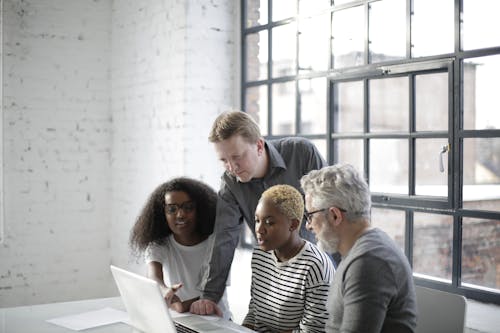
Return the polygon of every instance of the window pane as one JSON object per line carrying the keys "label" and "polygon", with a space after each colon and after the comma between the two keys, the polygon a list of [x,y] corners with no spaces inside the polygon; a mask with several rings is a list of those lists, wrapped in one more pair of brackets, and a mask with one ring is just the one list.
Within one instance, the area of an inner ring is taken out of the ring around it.
{"label": "window pane", "polygon": [[272,30],[273,37],[272,48],[273,77],[278,77],[296,74],[296,48],[297,44],[296,37],[297,34],[295,22],[277,27]]}
{"label": "window pane", "polygon": [[246,0],[246,16],[247,22],[246,26],[251,27],[259,25],[263,25],[267,23],[268,14],[268,10],[267,6],[268,0]]}
{"label": "window pane", "polygon": [[463,152],[464,156],[463,161],[464,168],[463,173],[463,208],[496,211],[500,211],[500,138],[472,138],[470,139],[464,139],[464,147]]}
{"label": "window pane", "polygon": [[407,140],[397,139],[370,139],[370,154],[369,152],[370,171],[369,175],[370,189],[373,192],[387,193],[408,194],[408,144]]}
{"label": "window pane", "polygon": [[377,208],[373,207],[371,211],[371,224],[373,227],[377,227],[381,229],[389,235],[404,252],[405,240],[405,222],[406,220],[404,211],[388,209]]}
{"label": "window pane", "polygon": [[416,151],[415,176],[416,187],[415,194],[420,195],[438,196],[447,197],[448,195],[448,152],[441,154],[443,147],[447,147],[448,141],[447,139],[417,139],[415,146]]}
{"label": "window pane", "polygon": [[307,0],[299,0],[299,14],[302,15],[312,13],[323,10],[331,7],[331,0],[313,0],[315,1]]}
{"label": "window pane", "polygon": [[268,129],[268,118],[267,95],[267,86],[257,86],[257,87],[246,88],[245,105],[245,111],[252,115],[259,125],[262,135],[268,135],[267,127]]}
{"label": "window pane", "polygon": [[500,129],[500,107],[498,101],[498,93],[499,89],[498,82],[498,73],[500,73],[500,55],[476,58],[464,60],[463,69],[463,77],[464,125],[464,129]]}
{"label": "window pane", "polygon": [[246,40],[246,69],[247,81],[254,81],[267,79],[268,71],[267,72],[268,60],[268,36],[267,29],[258,33],[251,34],[247,35]]}
{"label": "window pane", "polygon": [[363,109],[364,111],[363,85],[363,81],[354,81],[352,82],[336,83],[333,88],[333,96],[332,101],[334,105],[333,122],[334,133],[347,132],[363,132],[364,128],[364,116]]}
{"label": "window pane", "polygon": [[414,213],[413,256],[413,271],[418,275],[425,275],[446,282],[451,282],[452,274],[452,251],[453,229],[453,218],[447,215],[443,215],[420,213]]}
{"label": "window pane", "polygon": [[375,132],[400,131],[409,132],[409,98],[408,77],[401,77],[399,78],[377,79],[369,81],[370,97],[369,105],[370,107],[370,131]]}
{"label": "window pane", "polygon": [[328,161],[327,154],[327,144],[326,140],[311,140],[311,141],[318,149],[322,157],[327,161]]}
{"label": "window pane", "polygon": [[339,139],[334,141],[334,146],[333,150],[335,155],[334,163],[348,163],[354,166],[359,172],[363,172],[364,168],[364,157],[363,153],[364,151],[363,140],[359,139]]}
{"label": "window pane", "polygon": [[466,285],[471,284],[482,287],[496,289],[497,293],[500,289],[500,220],[479,219],[471,218],[463,218],[462,245],[462,284]]}
{"label": "window pane", "polygon": [[297,4],[296,0],[273,0],[272,3],[272,19],[273,21],[277,21],[295,16],[296,14]]}
{"label": "window pane", "polygon": [[497,0],[483,0],[479,1],[475,0],[463,0],[463,23],[462,27],[463,39],[463,48],[467,50],[472,49],[489,47],[500,46],[500,36],[498,32],[500,31],[500,20],[498,20],[498,14],[500,11],[500,2]]}
{"label": "window pane", "polygon": [[295,81],[290,81],[292,82],[277,83],[272,86],[272,135],[288,135],[295,134],[296,105],[295,100]]}
{"label": "window pane", "polygon": [[326,133],[327,88],[327,82],[326,78],[318,78],[314,79],[301,80],[298,82],[301,113],[301,134],[322,134]]}
{"label": "window pane", "polygon": [[446,131],[448,128],[448,97],[449,99],[448,77],[448,73],[433,73],[435,74],[417,75],[415,78],[416,130],[419,131]]}
{"label": "window pane", "polygon": [[365,28],[363,13],[364,15],[364,7],[362,6],[355,7],[334,12],[332,19],[332,41],[333,67],[336,68],[350,67],[351,66],[362,65],[364,61],[364,26]]}
{"label": "window pane", "polygon": [[312,70],[319,71],[323,71],[328,69],[330,37],[329,31],[330,23],[330,14],[300,20],[299,25],[299,70],[307,72]]}
{"label": "window pane", "polygon": [[370,25],[369,30],[370,42],[369,47],[370,53],[370,62],[373,63],[398,59],[405,58],[406,54],[406,1],[396,0],[383,0],[385,1],[374,2],[370,4],[369,11],[369,21]]}
{"label": "window pane", "polygon": [[454,0],[414,0],[414,7],[412,19],[412,57],[417,57],[454,52]]}

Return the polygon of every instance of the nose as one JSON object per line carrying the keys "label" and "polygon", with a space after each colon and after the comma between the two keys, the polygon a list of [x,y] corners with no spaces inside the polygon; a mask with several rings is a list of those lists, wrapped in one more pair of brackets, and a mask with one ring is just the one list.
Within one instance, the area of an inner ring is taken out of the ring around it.
{"label": "nose", "polygon": [[263,224],[264,223],[257,223],[256,221],[255,226],[255,230],[256,234],[263,234],[264,229]]}
{"label": "nose", "polygon": [[229,172],[234,173],[238,170],[238,167],[236,163],[232,161],[227,161],[226,167]]}
{"label": "nose", "polygon": [[185,213],[183,208],[181,207],[180,206],[177,210],[176,216],[179,218],[179,217],[183,217]]}
{"label": "nose", "polygon": [[307,220],[305,220],[306,228],[308,230],[312,232],[313,232],[313,230],[312,223],[311,223]]}

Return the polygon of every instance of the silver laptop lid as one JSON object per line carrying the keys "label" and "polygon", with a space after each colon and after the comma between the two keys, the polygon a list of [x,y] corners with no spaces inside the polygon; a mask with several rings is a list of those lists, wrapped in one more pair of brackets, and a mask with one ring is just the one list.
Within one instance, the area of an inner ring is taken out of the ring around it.
{"label": "silver laptop lid", "polygon": [[142,276],[111,265],[110,267],[115,281],[120,293],[123,302],[130,318],[131,324],[138,329],[145,332],[157,333],[176,332],[175,326],[170,316],[167,305],[162,295],[157,282]]}

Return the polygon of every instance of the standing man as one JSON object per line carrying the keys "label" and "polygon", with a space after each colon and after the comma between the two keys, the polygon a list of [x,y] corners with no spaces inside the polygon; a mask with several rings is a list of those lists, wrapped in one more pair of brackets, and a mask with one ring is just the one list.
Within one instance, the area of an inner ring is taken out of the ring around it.
{"label": "standing man", "polygon": [[342,257],[330,288],[327,304],[327,308],[330,313],[326,326],[326,332],[414,332],[416,328],[416,299],[411,268],[404,254],[387,234],[379,229],[370,227],[371,198],[367,183],[351,165],[336,164],[317,171],[312,171],[301,179],[301,184],[305,194],[307,227],[315,233],[319,243],[328,252],[339,251]]}
{"label": "standing man", "polygon": [[[215,235],[209,266],[204,279],[205,284],[201,299],[191,305],[191,312],[204,315],[215,313],[215,305],[222,296],[244,219],[255,236],[255,210],[262,193],[271,186],[278,184],[288,184],[300,190],[300,178],[310,171],[325,167],[326,163],[314,145],[306,139],[294,137],[267,141],[262,138],[258,124],[246,113],[237,111],[223,113],[217,117],[209,135],[209,141],[213,143],[219,160],[223,163],[225,171],[221,178],[221,185],[218,197],[215,227],[214,231]],[[313,240],[314,236],[306,229],[303,222],[300,233],[303,239]]]}

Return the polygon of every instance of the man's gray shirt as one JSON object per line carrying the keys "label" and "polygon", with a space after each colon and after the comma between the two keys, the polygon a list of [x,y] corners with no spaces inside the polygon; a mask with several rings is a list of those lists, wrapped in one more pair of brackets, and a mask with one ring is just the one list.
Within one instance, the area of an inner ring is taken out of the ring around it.
{"label": "man's gray shirt", "polygon": [[[239,238],[244,219],[255,236],[254,226],[255,210],[262,193],[271,186],[278,184],[288,184],[302,192],[300,188],[300,178],[310,171],[325,167],[326,163],[315,146],[309,141],[303,138],[292,137],[267,141],[265,145],[269,158],[269,168],[267,173],[263,178],[255,179],[245,183],[240,182],[226,171],[221,178],[221,186],[218,196],[216,219],[214,230],[215,236],[210,261],[204,277],[204,286],[203,297],[217,302],[222,295]],[[301,237],[314,242],[314,235],[305,228],[305,223],[301,225]]]}
{"label": "man's gray shirt", "polygon": [[342,260],[338,267],[330,288],[327,305],[327,309],[330,313],[326,326],[326,332],[399,333],[410,333],[416,331],[416,299],[412,271],[407,259],[402,251],[386,233],[376,228],[367,231],[357,240],[349,252]]}

